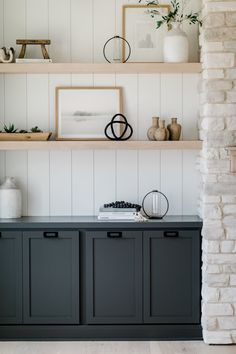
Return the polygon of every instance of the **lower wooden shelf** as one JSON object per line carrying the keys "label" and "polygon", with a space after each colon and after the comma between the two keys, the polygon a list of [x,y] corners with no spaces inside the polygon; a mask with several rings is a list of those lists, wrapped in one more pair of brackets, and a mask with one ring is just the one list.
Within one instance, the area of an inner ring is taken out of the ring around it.
{"label": "lower wooden shelf", "polygon": [[161,142],[153,141],[124,141],[120,142],[106,141],[46,141],[48,142],[40,141],[4,141],[0,142],[0,150],[4,151],[11,150],[200,150],[202,147],[202,141],[194,140],[196,141],[165,141]]}
{"label": "lower wooden shelf", "polygon": [[53,63],[45,64],[40,63],[36,64],[35,63],[17,64],[0,64],[0,72],[8,74],[25,73],[41,74],[44,73],[58,74],[67,73],[78,73],[85,74],[89,73],[106,74],[112,73],[123,74],[141,73],[145,74],[158,73],[201,73],[202,69],[201,63],[128,63],[124,64],[118,63],[119,64],[97,63]]}

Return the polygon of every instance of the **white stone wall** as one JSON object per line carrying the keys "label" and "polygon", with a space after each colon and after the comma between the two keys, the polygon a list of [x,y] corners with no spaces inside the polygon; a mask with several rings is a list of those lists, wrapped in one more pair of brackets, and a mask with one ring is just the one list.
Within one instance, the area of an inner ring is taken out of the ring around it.
{"label": "white stone wall", "polygon": [[200,135],[204,142],[201,158],[202,187],[201,210],[204,222],[203,233],[203,282],[202,295],[203,299],[202,316],[203,333],[205,342],[212,344],[225,344],[236,343],[236,176],[229,173],[230,164],[225,146],[236,144],[236,1],[223,0],[219,1],[209,0],[203,0],[203,9],[204,23],[200,40],[202,48],[203,75],[201,89],[201,102]]}

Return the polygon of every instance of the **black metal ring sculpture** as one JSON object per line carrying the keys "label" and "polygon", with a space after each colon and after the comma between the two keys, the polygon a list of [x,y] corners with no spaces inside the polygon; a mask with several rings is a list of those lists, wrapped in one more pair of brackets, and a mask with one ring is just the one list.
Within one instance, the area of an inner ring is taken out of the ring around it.
{"label": "black metal ring sculpture", "polygon": [[[161,192],[157,190],[154,190],[146,194],[144,198],[143,197],[142,206],[143,211],[148,218],[151,219],[163,219],[167,214],[169,210],[169,202],[166,196],[166,195]],[[155,216],[149,215],[146,211],[144,206],[145,202],[145,199],[151,194],[153,193],[157,193],[163,196],[166,201],[166,209],[165,213],[159,216]]]}
{"label": "black metal ring sculpture", "polygon": [[104,45],[103,49],[103,53],[104,57],[108,63],[111,63],[111,61],[109,61],[106,55],[106,48],[110,41],[111,41],[115,39],[119,39],[123,41],[127,44],[129,51],[127,58],[121,62],[126,63],[128,61],[131,55],[131,47],[129,43],[125,38],[118,36],[113,36],[112,38],[108,39],[106,43]]}
{"label": "black metal ring sculpture", "polygon": [[[131,125],[128,122],[125,116],[124,115],[119,113],[120,114],[116,114],[112,119],[110,123],[108,123],[106,127],[104,132],[106,137],[110,140],[115,141],[125,141],[129,139],[130,139],[133,134],[133,129]],[[125,125],[124,129],[120,136],[117,136],[115,132],[114,127],[115,124]],[[112,138],[108,133],[108,129],[110,128],[111,130],[111,132],[113,136]],[[129,128],[130,129],[130,133],[126,138],[125,135],[126,133]],[[117,117],[120,117],[124,120],[116,120]]]}

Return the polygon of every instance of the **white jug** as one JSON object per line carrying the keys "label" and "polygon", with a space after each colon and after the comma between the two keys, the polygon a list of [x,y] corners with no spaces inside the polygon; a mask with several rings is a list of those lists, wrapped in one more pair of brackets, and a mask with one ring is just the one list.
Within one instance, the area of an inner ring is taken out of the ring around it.
{"label": "white jug", "polygon": [[22,197],[20,189],[17,188],[14,178],[10,177],[8,177],[5,181],[0,187],[0,218],[12,219],[16,218],[20,218],[22,215]]}
{"label": "white jug", "polygon": [[164,39],[164,60],[165,62],[176,63],[184,63],[189,61],[189,45],[188,38],[186,34],[180,27],[180,23],[173,23],[172,25],[172,29],[170,30],[169,31]]}

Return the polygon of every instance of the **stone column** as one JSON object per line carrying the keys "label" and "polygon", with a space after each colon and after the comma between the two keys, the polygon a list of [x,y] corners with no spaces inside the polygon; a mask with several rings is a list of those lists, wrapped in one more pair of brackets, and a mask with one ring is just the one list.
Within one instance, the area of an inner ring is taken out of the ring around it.
{"label": "stone column", "polygon": [[229,145],[236,145],[236,1],[222,0],[203,0],[203,8],[204,24],[201,35],[202,56],[203,70],[201,88],[201,102],[200,137],[204,141],[200,161],[202,180],[201,211],[204,222],[203,233],[203,262],[202,317],[203,333],[205,342],[211,344],[225,344],[236,343],[236,176],[230,174],[230,163],[225,147]]}

